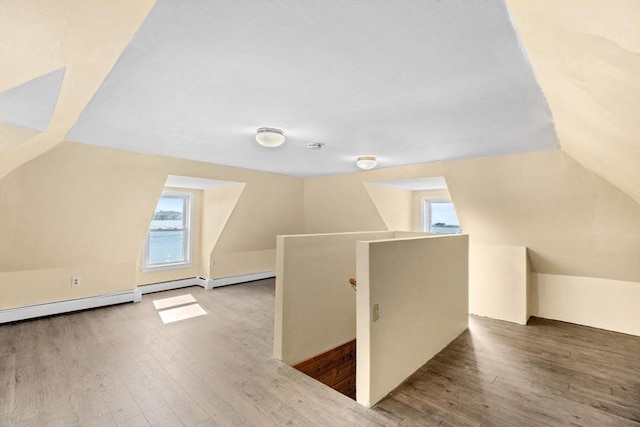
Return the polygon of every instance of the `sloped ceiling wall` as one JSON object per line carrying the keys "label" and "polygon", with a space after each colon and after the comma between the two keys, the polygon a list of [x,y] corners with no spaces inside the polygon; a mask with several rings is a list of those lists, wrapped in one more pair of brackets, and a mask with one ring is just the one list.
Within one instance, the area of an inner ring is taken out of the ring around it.
{"label": "sloped ceiling wall", "polygon": [[[514,2],[509,5],[555,118],[564,151],[628,194],[636,202],[590,176],[580,179],[582,172],[567,159],[549,161],[566,155],[559,152],[548,155],[528,155],[515,162],[497,158],[457,163],[451,170],[452,182],[461,188],[472,184],[478,191],[462,193],[460,209],[461,220],[475,222],[481,241],[535,245],[534,269],[539,272],[632,280],[638,280],[637,250],[638,246],[637,215],[640,186],[638,176],[639,146],[638,105],[638,44],[639,13],[635,2]],[[74,165],[91,176],[96,188],[111,180],[114,169],[100,166],[103,160],[96,156],[92,162],[100,168],[89,170],[82,160],[85,151],[99,152],[75,145],[72,151],[63,144],[48,156],[38,156],[61,142],[153,5],[153,1],[101,2],[58,1],[0,1],[0,19],[10,13],[13,19],[0,21],[0,92],[66,66],[65,77],[51,123],[46,131],[10,147],[0,160],[0,187],[6,196],[0,200],[0,218],[5,221],[0,271],[16,271],[70,265],[66,259],[53,260],[49,253],[62,258],[70,256],[62,241],[45,248],[29,216],[40,215],[22,207],[38,206],[45,196],[62,216],[69,207],[77,221],[66,218],[62,222],[82,244],[73,263],[97,263],[103,258],[102,250],[78,231],[100,227],[93,210],[83,205],[84,194],[67,190],[43,191],[39,179],[64,187],[77,185],[68,165],[73,152]],[[333,177],[294,182],[290,194],[304,194],[304,210],[310,212],[306,225],[296,221],[290,232],[305,228],[319,232],[384,229],[385,224],[355,174],[349,178]],[[544,214],[545,222],[535,221],[531,202],[558,202],[557,214],[571,231],[560,235],[545,227],[513,233],[530,225],[553,223],[554,215]],[[396,170],[394,176],[375,170],[377,179],[445,175],[440,165],[421,165],[415,175]],[[593,223],[588,243],[582,244],[580,223]],[[263,233],[251,249],[264,249],[274,233]],[[493,218],[503,218],[509,221],[530,221],[522,226],[505,227]],[[296,201],[291,211],[294,218],[302,217],[302,202]],[[43,251],[42,262],[32,259],[33,247]],[[607,214],[623,220],[615,223],[613,233]],[[138,253],[139,237],[131,245],[130,253]],[[231,231],[220,239],[233,243]],[[258,210],[246,208],[245,220]],[[505,210],[494,216],[495,206],[505,206]],[[18,167],[34,157],[39,162]],[[544,177],[544,186],[535,179],[537,175]],[[132,194],[132,200],[150,195]],[[94,195],[95,189],[87,187],[86,194]],[[238,179],[225,173],[221,179]],[[144,203],[153,207],[153,196]],[[347,219],[336,224],[339,214]],[[566,245],[558,252],[556,242]],[[264,199],[255,197],[257,207]],[[221,168],[211,164],[201,168]],[[156,158],[144,162],[162,162]],[[527,240],[534,232],[535,241]]]}
{"label": "sloped ceiling wall", "polygon": [[7,125],[0,125],[0,133],[21,136],[19,143],[9,142],[2,138],[3,155],[0,164],[0,179],[26,162],[48,151],[64,139],[135,33],[154,4],[156,0],[138,0],[118,1],[100,0],[84,1],[64,0],[48,1],[26,0],[8,0],[0,2],[0,93],[13,88],[66,66],[65,75],[56,106],[47,129],[40,133],[30,133],[20,132]]}
{"label": "sloped ceiling wall", "polygon": [[551,1],[535,0],[509,0],[508,5],[516,26],[553,115],[557,133],[562,149],[585,166],[624,191],[638,202],[640,198],[640,2],[633,0],[600,1],[558,0]]}

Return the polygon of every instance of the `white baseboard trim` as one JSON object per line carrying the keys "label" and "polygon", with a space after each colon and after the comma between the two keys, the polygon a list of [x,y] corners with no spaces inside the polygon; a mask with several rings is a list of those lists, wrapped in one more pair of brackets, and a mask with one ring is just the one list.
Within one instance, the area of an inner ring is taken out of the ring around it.
{"label": "white baseboard trim", "polygon": [[0,310],[0,324],[5,323],[70,312],[123,303],[136,302],[140,302],[141,298],[141,293],[135,290],[115,294],[95,296],[70,300],[31,305],[9,309]]}
{"label": "white baseboard trim", "polygon": [[268,271],[243,275],[226,277],[222,278],[208,279],[208,282],[210,282],[210,287],[205,287],[208,289],[216,287],[225,286],[269,278],[272,278],[276,276],[275,270],[270,270],[272,271]]}
{"label": "white baseboard trim", "polygon": [[9,309],[0,310],[0,324],[82,310],[129,302],[140,302],[144,294],[192,286],[200,286],[206,289],[275,277],[275,271],[257,273],[214,279],[208,279],[197,277],[153,284],[141,285],[130,291],[114,294],[94,296],[71,300],[31,305]]}
{"label": "white baseboard trim", "polygon": [[195,278],[190,278],[170,281],[151,284],[139,285],[137,289],[141,290],[141,294],[146,294],[163,291],[193,286],[200,286],[206,289],[211,289],[207,287],[207,279],[199,277],[193,277]]}

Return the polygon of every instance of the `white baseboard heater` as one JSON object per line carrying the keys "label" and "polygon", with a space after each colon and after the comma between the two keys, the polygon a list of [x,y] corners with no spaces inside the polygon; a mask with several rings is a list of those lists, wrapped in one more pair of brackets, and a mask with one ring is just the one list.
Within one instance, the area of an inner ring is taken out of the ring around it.
{"label": "white baseboard heater", "polygon": [[140,285],[133,290],[114,294],[87,297],[70,300],[30,305],[15,308],[0,310],[0,324],[65,313],[130,302],[141,302],[143,294],[175,289],[192,286],[200,286],[207,289],[275,277],[275,271],[262,272],[222,278],[208,279],[197,277],[152,284]]}
{"label": "white baseboard heater", "polygon": [[0,310],[0,324],[10,322],[64,313],[71,312],[123,303],[136,302],[140,302],[142,297],[141,291],[137,288],[130,291],[113,294],[88,297],[70,300],[31,305],[14,308],[10,309]]}

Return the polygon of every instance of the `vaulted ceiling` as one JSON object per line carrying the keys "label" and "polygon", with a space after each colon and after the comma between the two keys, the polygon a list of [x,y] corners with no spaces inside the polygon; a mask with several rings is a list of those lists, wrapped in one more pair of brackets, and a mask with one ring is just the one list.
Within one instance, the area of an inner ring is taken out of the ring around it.
{"label": "vaulted ceiling", "polygon": [[[22,1],[0,1],[0,103],[2,109],[0,177],[63,140],[242,167],[303,177],[355,171],[356,156],[375,155],[381,167],[547,150],[561,148],[640,201],[640,189],[634,188],[640,158],[638,66],[637,2],[463,2],[453,1],[377,2],[355,0],[342,2],[238,1],[130,1],[126,2]],[[44,86],[43,93],[60,90],[47,128],[30,125],[29,119],[16,123],[14,111],[41,98],[32,94],[34,80],[64,68],[64,79],[60,87]],[[287,141],[280,148],[266,149],[254,141],[255,129],[264,126],[283,128]],[[324,143],[322,150],[307,150],[307,143]]]}
{"label": "vaulted ceiling", "polygon": [[562,149],[588,168],[640,201],[640,0],[593,1],[555,0],[551,1],[529,0],[509,0],[508,6],[551,110]]}

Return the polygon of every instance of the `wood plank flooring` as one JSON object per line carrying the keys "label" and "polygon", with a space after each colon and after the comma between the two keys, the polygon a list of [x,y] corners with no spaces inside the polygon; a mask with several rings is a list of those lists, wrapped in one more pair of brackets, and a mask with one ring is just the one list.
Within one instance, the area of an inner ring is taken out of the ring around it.
{"label": "wood plank flooring", "polygon": [[415,425],[526,426],[640,426],[640,340],[636,337],[555,321],[533,318],[527,327],[498,321],[471,316],[469,329],[413,375],[377,406],[377,410],[401,415],[406,423]]}
{"label": "wood plank flooring", "polygon": [[356,398],[356,339],[293,366],[294,368],[319,381],[337,391],[355,400]]}
{"label": "wood plank flooring", "polygon": [[[196,287],[146,295],[140,304],[127,304],[0,326],[0,426],[285,426],[520,426],[640,426],[640,367],[638,338],[564,323],[535,319],[526,327],[471,316],[469,329],[374,408],[370,410],[272,357],[274,280],[267,280],[206,291]],[[190,293],[208,314],[164,325],[151,301]]]}

